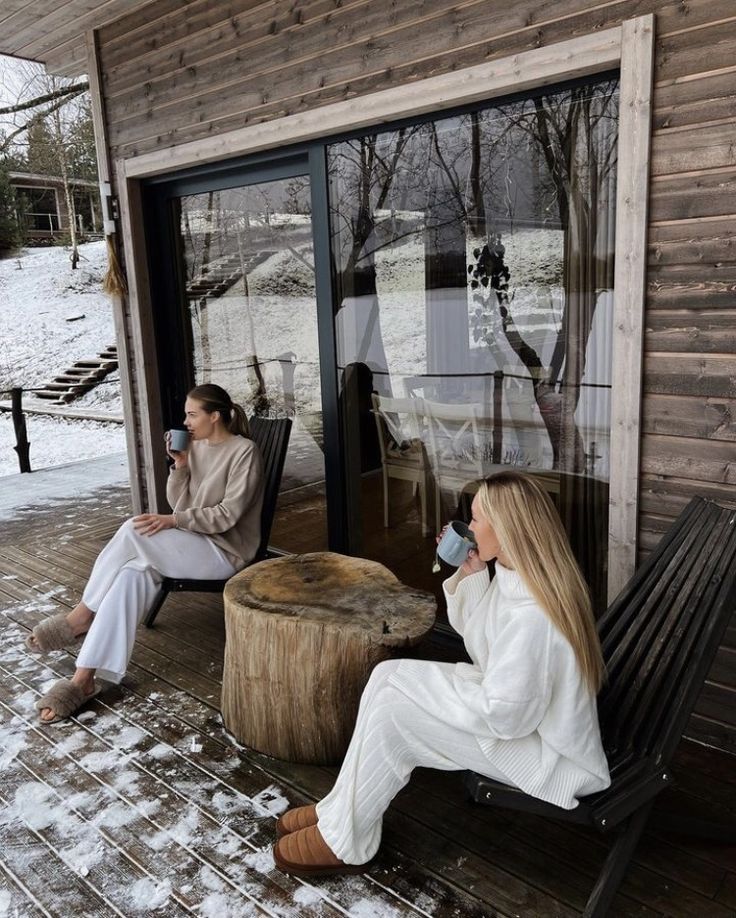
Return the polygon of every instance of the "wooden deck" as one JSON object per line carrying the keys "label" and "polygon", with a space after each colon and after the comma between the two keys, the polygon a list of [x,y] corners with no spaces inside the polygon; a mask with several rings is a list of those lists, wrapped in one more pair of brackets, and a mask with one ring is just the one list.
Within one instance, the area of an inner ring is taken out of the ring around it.
{"label": "wooden deck", "polygon": [[[223,918],[256,915],[303,916],[424,916],[474,918],[481,916],[573,916],[579,914],[607,846],[592,833],[525,816],[471,807],[465,800],[460,774],[418,770],[386,815],[383,850],[365,876],[306,883],[278,873],[271,859],[275,816],[287,805],[318,799],[331,786],[335,770],[286,764],[235,746],[223,729],[218,711],[224,635],[221,599],[207,596],[172,596],[151,631],[142,629],[130,672],[123,685],[106,691],[70,724],[39,728],[32,701],[46,682],[73,670],[73,655],[62,652],[41,659],[23,650],[26,629],[51,612],[73,606],[99,548],[129,512],[127,491],[113,486],[83,500],[73,500],[4,523],[0,547],[0,604],[3,633],[0,679],[0,916],[196,915]],[[613,916],[671,916],[721,918],[736,915],[736,850],[653,832],[645,836],[613,909]],[[677,787],[663,796],[660,806],[686,813],[712,807],[722,814],[736,811],[736,774],[733,757],[687,742],[678,753]],[[430,657],[448,653],[447,649],[429,644],[421,651]]]}

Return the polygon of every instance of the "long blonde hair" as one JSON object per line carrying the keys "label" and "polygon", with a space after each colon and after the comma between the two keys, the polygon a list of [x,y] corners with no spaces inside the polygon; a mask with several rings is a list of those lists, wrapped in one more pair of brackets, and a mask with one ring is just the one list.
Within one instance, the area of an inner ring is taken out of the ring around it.
{"label": "long blonde hair", "polygon": [[584,680],[592,693],[597,693],[605,677],[605,669],[588,590],[572,551],[558,514],[548,495],[532,477],[515,471],[504,471],[481,481],[478,492],[480,510],[495,531],[509,563],[519,574],[534,598],[572,647]]}

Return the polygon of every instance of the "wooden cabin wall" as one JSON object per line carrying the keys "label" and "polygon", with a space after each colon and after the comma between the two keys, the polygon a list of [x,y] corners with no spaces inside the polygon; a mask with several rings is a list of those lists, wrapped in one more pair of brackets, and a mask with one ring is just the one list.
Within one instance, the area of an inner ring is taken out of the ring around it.
{"label": "wooden cabin wall", "polygon": [[[112,161],[208,136],[216,146],[219,133],[608,28],[637,15],[656,13],[656,46],[644,378],[640,521],[640,551],[647,553],[690,497],[699,493],[736,503],[736,143],[736,11],[733,0],[522,0],[512,4],[473,0],[306,0],[294,2],[234,0],[222,5],[205,0],[160,0],[97,33]],[[692,736],[736,752],[736,623],[724,644],[689,730]]]}

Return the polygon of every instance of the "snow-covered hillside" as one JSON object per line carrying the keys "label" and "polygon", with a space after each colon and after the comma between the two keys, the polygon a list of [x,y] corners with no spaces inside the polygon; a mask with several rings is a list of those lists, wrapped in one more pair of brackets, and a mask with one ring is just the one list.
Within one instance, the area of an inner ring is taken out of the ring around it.
{"label": "snow-covered hillside", "polygon": [[[94,242],[80,246],[81,261],[77,270],[72,272],[68,250],[61,247],[23,249],[18,256],[0,260],[0,382],[1,398],[7,401],[10,386],[38,387],[64,371],[77,360],[92,356],[116,341],[110,300],[100,288],[106,268],[105,242]],[[28,413],[27,418],[32,468],[38,469],[125,450],[123,425],[58,419]],[[93,390],[73,403],[73,408],[122,416],[119,376],[116,372]],[[12,420],[7,412],[0,414],[0,476],[17,473],[18,469]],[[29,393],[23,399],[29,407],[40,402]]]}

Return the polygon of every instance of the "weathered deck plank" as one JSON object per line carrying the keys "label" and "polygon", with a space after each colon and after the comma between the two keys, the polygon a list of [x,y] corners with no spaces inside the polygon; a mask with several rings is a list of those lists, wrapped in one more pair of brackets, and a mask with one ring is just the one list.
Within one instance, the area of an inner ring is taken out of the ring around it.
{"label": "weathered deck plank", "polygon": [[[386,815],[383,850],[367,875],[305,884],[276,872],[270,856],[274,820],[282,806],[318,799],[331,787],[336,770],[284,763],[235,746],[225,732],[218,711],[224,630],[219,596],[172,596],[154,630],[143,629],[124,685],[110,688],[67,727],[39,728],[31,703],[47,681],[74,671],[74,653],[61,652],[40,658],[24,650],[23,637],[34,623],[58,608],[69,608],[76,602],[98,550],[128,512],[123,499],[107,494],[101,507],[58,507],[39,516],[31,514],[0,547],[0,747],[1,803],[11,813],[19,789],[58,801],[50,812],[72,814],[63,834],[58,819],[37,830],[0,818],[0,905],[19,915],[136,914],[136,901],[164,902],[160,914],[201,914],[313,916],[356,915],[479,918],[492,915],[565,916],[578,915],[609,843],[588,832],[523,815],[468,806],[458,774],[419,770]],[[614,906],[615,918],[708,915],[712,918],[733,916],[736,885],[733,849],[651,832],[644,838]],[[678,758],[678,786],[661,805],[695,813],[709,806],[731,815],[736,809],[736,784],[730,756],[685,743]],[[75,854],[86,875],[71,869],[74,831],[88,841]],[[419,652],[430,656],[440,650],[431,646]]]}

